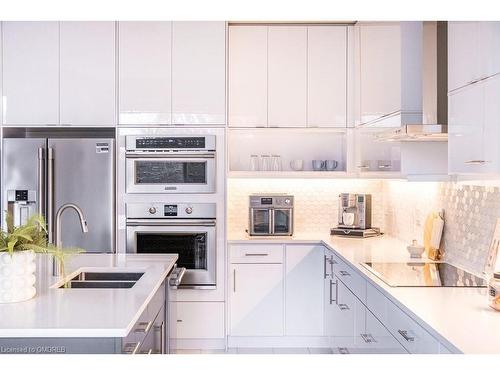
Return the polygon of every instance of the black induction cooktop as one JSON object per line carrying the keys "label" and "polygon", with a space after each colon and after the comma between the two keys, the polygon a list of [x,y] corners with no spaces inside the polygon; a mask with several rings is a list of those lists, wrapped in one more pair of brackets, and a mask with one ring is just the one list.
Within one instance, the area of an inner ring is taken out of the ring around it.
{"label": "black induction cooktop", "polygon": [[369,262],[361,264],[391,287],[486,287],[487,283],[484,279],[459,268],[448,263],[440,262],[414,262],[402,263]]}

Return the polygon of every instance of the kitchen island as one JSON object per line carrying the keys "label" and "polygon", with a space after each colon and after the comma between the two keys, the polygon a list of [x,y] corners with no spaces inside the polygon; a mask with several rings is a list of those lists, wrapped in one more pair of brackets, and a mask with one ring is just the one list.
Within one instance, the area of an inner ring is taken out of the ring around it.
{"label": "kitchen island", "polygon": [[[98,254],[82,254],[71,257],[66,263],[66,277],[53,277],[51,257],[43,255],[37,255],[36,287],[37,293],[33,299],[24,302],[9,304],[0,304],[0,353],[139,353],[166,352],[167,277],[176,263],[178,255]],[[114,273],[114,272],[142,274],[132,287],[125,288],[61,288],[65,281],[73,279],[82,272]]]}

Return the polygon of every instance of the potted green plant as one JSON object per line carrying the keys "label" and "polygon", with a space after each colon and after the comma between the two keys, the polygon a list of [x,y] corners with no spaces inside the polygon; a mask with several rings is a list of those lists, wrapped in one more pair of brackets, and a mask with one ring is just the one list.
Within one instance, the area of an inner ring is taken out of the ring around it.
{"label": "potted green plant", "polygon": [[[35,274],[36,270],[35,255],[37,253],[50,254],[54,256],[64,265],[65,257],[69,254],[82,252],[84,250],[76,248],[64,249],[58,248],[52,244],[48,243],[46,224],[43,216],[36,214],[30,217],[25,224],[15,227],[11,215],[7,214],[6,218],[7,230],[0,230],[0,303],[8,303],[24,301],[33,298],[36,293],[35,283],[36,279]],[[62,270],[64,276],[64,266]]]}

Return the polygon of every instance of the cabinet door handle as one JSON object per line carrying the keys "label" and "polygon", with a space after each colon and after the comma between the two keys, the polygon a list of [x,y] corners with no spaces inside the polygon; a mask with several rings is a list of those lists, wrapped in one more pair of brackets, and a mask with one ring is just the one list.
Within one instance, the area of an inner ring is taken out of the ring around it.
{"label": "cabinet door handle", "polygon": [[341,270],[343,271],[339,271],[340,275],[343,276],[351,276],[349,272],[345,271]]}
{"label": "cabinet door handle", "polygon": [[158,354],[166,354],[165,345],[165,323],[163,320],[160,326],[160,341],[161,339],[160,346],[160,353]]}
{"label": "cabinet door handle", "polygon": [[357,168],[362,169],[369,169],[369,166],[365,165],[358,165]]}
{"label": "cabinet door handle", "polygon": [[236,269],[233,269],[233,293],[237,292],[236,291]]}
{"label": "cabinet door handle", "polygon": [[270,254],[264,253],[245,253],[245,256],[267,256]]}
{"label": "cabinet door handle", "polygon": [[362,334],[359,336],[361,336],[365,343],[371,344],[372,343],[377,343],[377,342],[374,337],[370,334]]}
{"label": "cabinet door handle", "polygon": [[332,288],[335,283],[336,287],[336,291],[338,290],[337,287],[337,282],[333,282],[333,280],[330,280],[329,293],[329,301],[330,305],[334,303],[332,302],[337,302],[337,294],[336,292],[336,297],[334,300],[332,297]]}
{"label": "cabinet door handle", "polygon": [[415,338],[415,337],[409,335],[407,330],[398,330],[398,333],[408,342],[414,342]]}
{"label": "cabinet door handle", "polygon": [[340,310],[344,311],[345,310],[350,310],[349,306],[346,304],[340,304],[338,305]]}
{"label": "cabinet door handle", "polygon": [[329,276],[327,272],[327,266],[328,258],[325,254],[324,256],[324,279],[325,279]]}

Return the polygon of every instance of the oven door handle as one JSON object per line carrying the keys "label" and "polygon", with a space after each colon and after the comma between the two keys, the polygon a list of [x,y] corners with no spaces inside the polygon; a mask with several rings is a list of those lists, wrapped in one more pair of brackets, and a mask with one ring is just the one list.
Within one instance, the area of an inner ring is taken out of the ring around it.
{"label": "oven door handle", "polygon": [[182,220],[148,219],[135,219],[131,220],[127,220],[126,226],[216,226],[216,220],[194,220],[190,219]]}
{"label": "oven door handle", "polygon": [[169,277],[169,285],[171,289],[178,289],[182,281],[182,279],[186,271],[186,267],[182,267],[178,268],[176,265],[175,268],[171,273]]}
{"label": "oven door handle", "polygon": [[215,158],[215,153],[210,152],[204,153],[184,153],[174,152],[176,153],[170,152],[126,152],[126,158],[129,159],[144,158],[167,159],[188,159],[192,158],[199,159]]}

